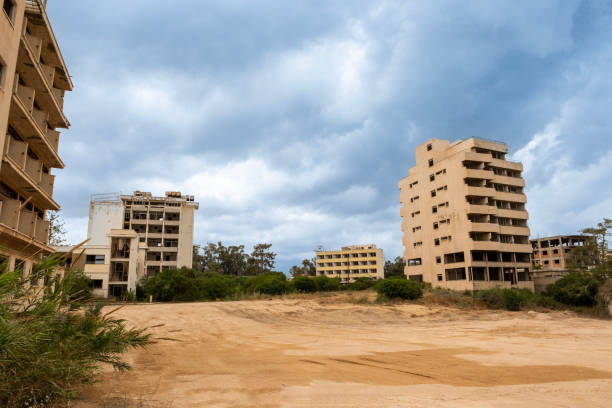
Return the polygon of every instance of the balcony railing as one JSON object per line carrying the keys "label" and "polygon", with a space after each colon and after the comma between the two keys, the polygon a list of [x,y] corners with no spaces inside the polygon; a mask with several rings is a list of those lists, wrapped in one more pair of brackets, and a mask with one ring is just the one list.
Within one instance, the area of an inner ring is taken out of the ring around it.
{"label": "balcony railing", "polygon": [[27,144],[24,142],[15,140],[11,137],[8,137],[9,140],[8,145],[8,150],[7,155],[16,163],[19,168],[23,168],[25,161],[27,149]]}
{"label": "balcony railing", "polygon": [[28,156],[26,158],[26,162],[25,171],[32,179],[37,185],[41,181],[42,169],[42,163],[38,160]]}

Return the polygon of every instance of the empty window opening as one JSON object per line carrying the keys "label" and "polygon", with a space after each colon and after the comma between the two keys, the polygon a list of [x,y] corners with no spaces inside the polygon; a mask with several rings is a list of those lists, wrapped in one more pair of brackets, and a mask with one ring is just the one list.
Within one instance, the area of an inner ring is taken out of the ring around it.
{"label": "empty window opening", "polygon": [[3,9],[10,21],[13,22],[16,6],[15,1],[13,0],[4,0],[3,5]]}
{"label": "empty window opening", "polygon": [[447,269],[445,270],[446,278],[447,281],[452,280],[465,280],[466,278],[465,268],[454,268],[452,269]]}
{"label": "empty window opening", "polygon": [[86,264],[104,264],[105,258],[105,256],[103,255],[87,255],[86,258]]}
{"label": "empty window opening", "polygon": [[428,165],[429,167],[433,167],[434,163],[433,159],[429,159],[428,161]]}
{"label": "empty window opening", "polygon": [[437,274],[437,279],[438,281],[442,281],[443,280],[442,275],[443,274]]}
{"label": "empty window opening", "polygon": [[429,176],[431,182],[435,181],[435,175],[433,174],[431,174],[430,177]]}
{"label": "empty window opening", "polygon": [[103,286],[103,280],[101,279],[95,279],[91,281],[91,288],[96,289],[101,289]]}
{"label": "empty window opening", "polygon": [[436,190],[432,190],[431,193],[431,197],[436,197]]}
{"label": "empty window opening", "polygon": [[432,144],[428,144],[427,147],[427,151],[431,151],[432,149]]}

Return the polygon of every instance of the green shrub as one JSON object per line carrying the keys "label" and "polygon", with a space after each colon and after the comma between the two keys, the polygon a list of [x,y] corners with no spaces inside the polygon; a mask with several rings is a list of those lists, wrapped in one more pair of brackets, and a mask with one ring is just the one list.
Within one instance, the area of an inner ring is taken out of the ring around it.
{"label": "green shrub", "polygon": [[[0,274],[0,406],[10,408],[29,406],[48,406],[59,400],[73,397],[76,386],[96,381],[100,363],[108,363],[118,370],[125,370],[130,368],[120,357],[128,348],[145,346],[150,342],[149,337],[143,330],[127,329],[123,320],[112,318],[111,313],[102,313],[102,304],[84,300],[75,290],[77,281],[83,281],[80,273],[68,270],[63,277],[52,276],[54,270],[59,264],[59,259],[51,257],[35,265],[29,277],[23,278],[20,270]],[[30,279],[49,282],[39,287],[29,285]]]}
{"label": "green shrub", "polygon": [[294,287],[298,292],[305,293],[311,293],[317,291],[317,285],[314,279],[304,276],[299,276],[294,278],[292,282]]}
{"label": "green shrub", "polygon": [[570,273],[553,284],[549,285],[544,293],[544,295],[552,298],[558,302],[566,305],[577,306],[586,306],[591,307],[597,305],[597,294],[601,281],[589,273]]}
{"label": "green shrub", "polygon": [[325,275],[321,275],[314,278],[314,280],[316,283],[318,291],[338,291],[340,288],[339,278],[329,278]]}
{"label": "green shrub", "polygon": [[259,280],[254,287],[254,291],[264,294],[273,295],[280,295],[289,292],[289,286],[286,281],[276,278],[278,277],[268,276],[263,279]]}
{"label": "green shrub", "polygon": [[198,291],[199,293],[199,299],[212,300],[222,299],[227,297],[230,293],[230,289],[224,279],[220,277],[210,277],[208,278],[202,277],[197,280]]}
{"label": "green shrub", "polygon": [[359,277],[353,282],[348,285],[349,290],[354,290],[358,291],[365,290],[370,288],[376,284],[376,280],[366,277]]}
{"label": "green shrub", "polygon": [[379,295],[392,299],[398,299],[396,298],[413,300],[423,296],[423,291],[418,282],[410,280],[392,278],[381,280],[376,285],[376,289]]}
{"label": "green shrub", "polygon": [[512,311],[518,311],[523,307],[527,307],[536,304],[536,297],[532,292],[527,289],[506,289],[497,288],[493,289],[483,290],[474,293],[474,296],[482,300],[489,309],[504,309]]}

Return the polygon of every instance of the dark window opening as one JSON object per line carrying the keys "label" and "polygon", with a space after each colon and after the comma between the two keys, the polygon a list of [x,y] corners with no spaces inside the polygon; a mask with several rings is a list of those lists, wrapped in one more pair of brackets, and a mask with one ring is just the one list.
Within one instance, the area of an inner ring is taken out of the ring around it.
{"label": "dark window opening", "polygon": [[103,286],[103,280],[101,279],[95,279],[91,281],[91,288],[96,289],[101,289]]}
{"label": "dark window opening", "polygon": [[434,163],[433,159],[429,159],[428,162],[429,167],[433,167]]}
{"label": "dark window opening", "polygon": [[428,144],[427,147],[427,151],[431,151],[432,149],[432,144]]}
{"label": "dark window opening", "polygon": [[4,11],[8,17],[11,22],[13,22],[15,9],[15,1],[13,0],[4,0],[3,7]]}
{"label": "dark window opening", "polygon": [[87,255],[86,258],[86,264],[104,264],[105,256],[103,255]]}

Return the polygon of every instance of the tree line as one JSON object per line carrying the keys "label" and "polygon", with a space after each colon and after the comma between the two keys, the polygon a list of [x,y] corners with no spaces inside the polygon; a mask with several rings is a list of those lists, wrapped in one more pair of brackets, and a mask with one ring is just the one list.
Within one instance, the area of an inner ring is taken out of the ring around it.
{"label": "tree line", "polygon": [[259,243],[254,246],[251,253],[245,253],[245,245],[232,245],[226,246],[221,242],[216,243],[209,243],[205,246],[193,245],[193,269],[200,272],[207,271],[224,275],[247,276],[262,275],[273,271],[275,264],[275,259],[277,254],[271,251],[272,244],[266,243]]}

